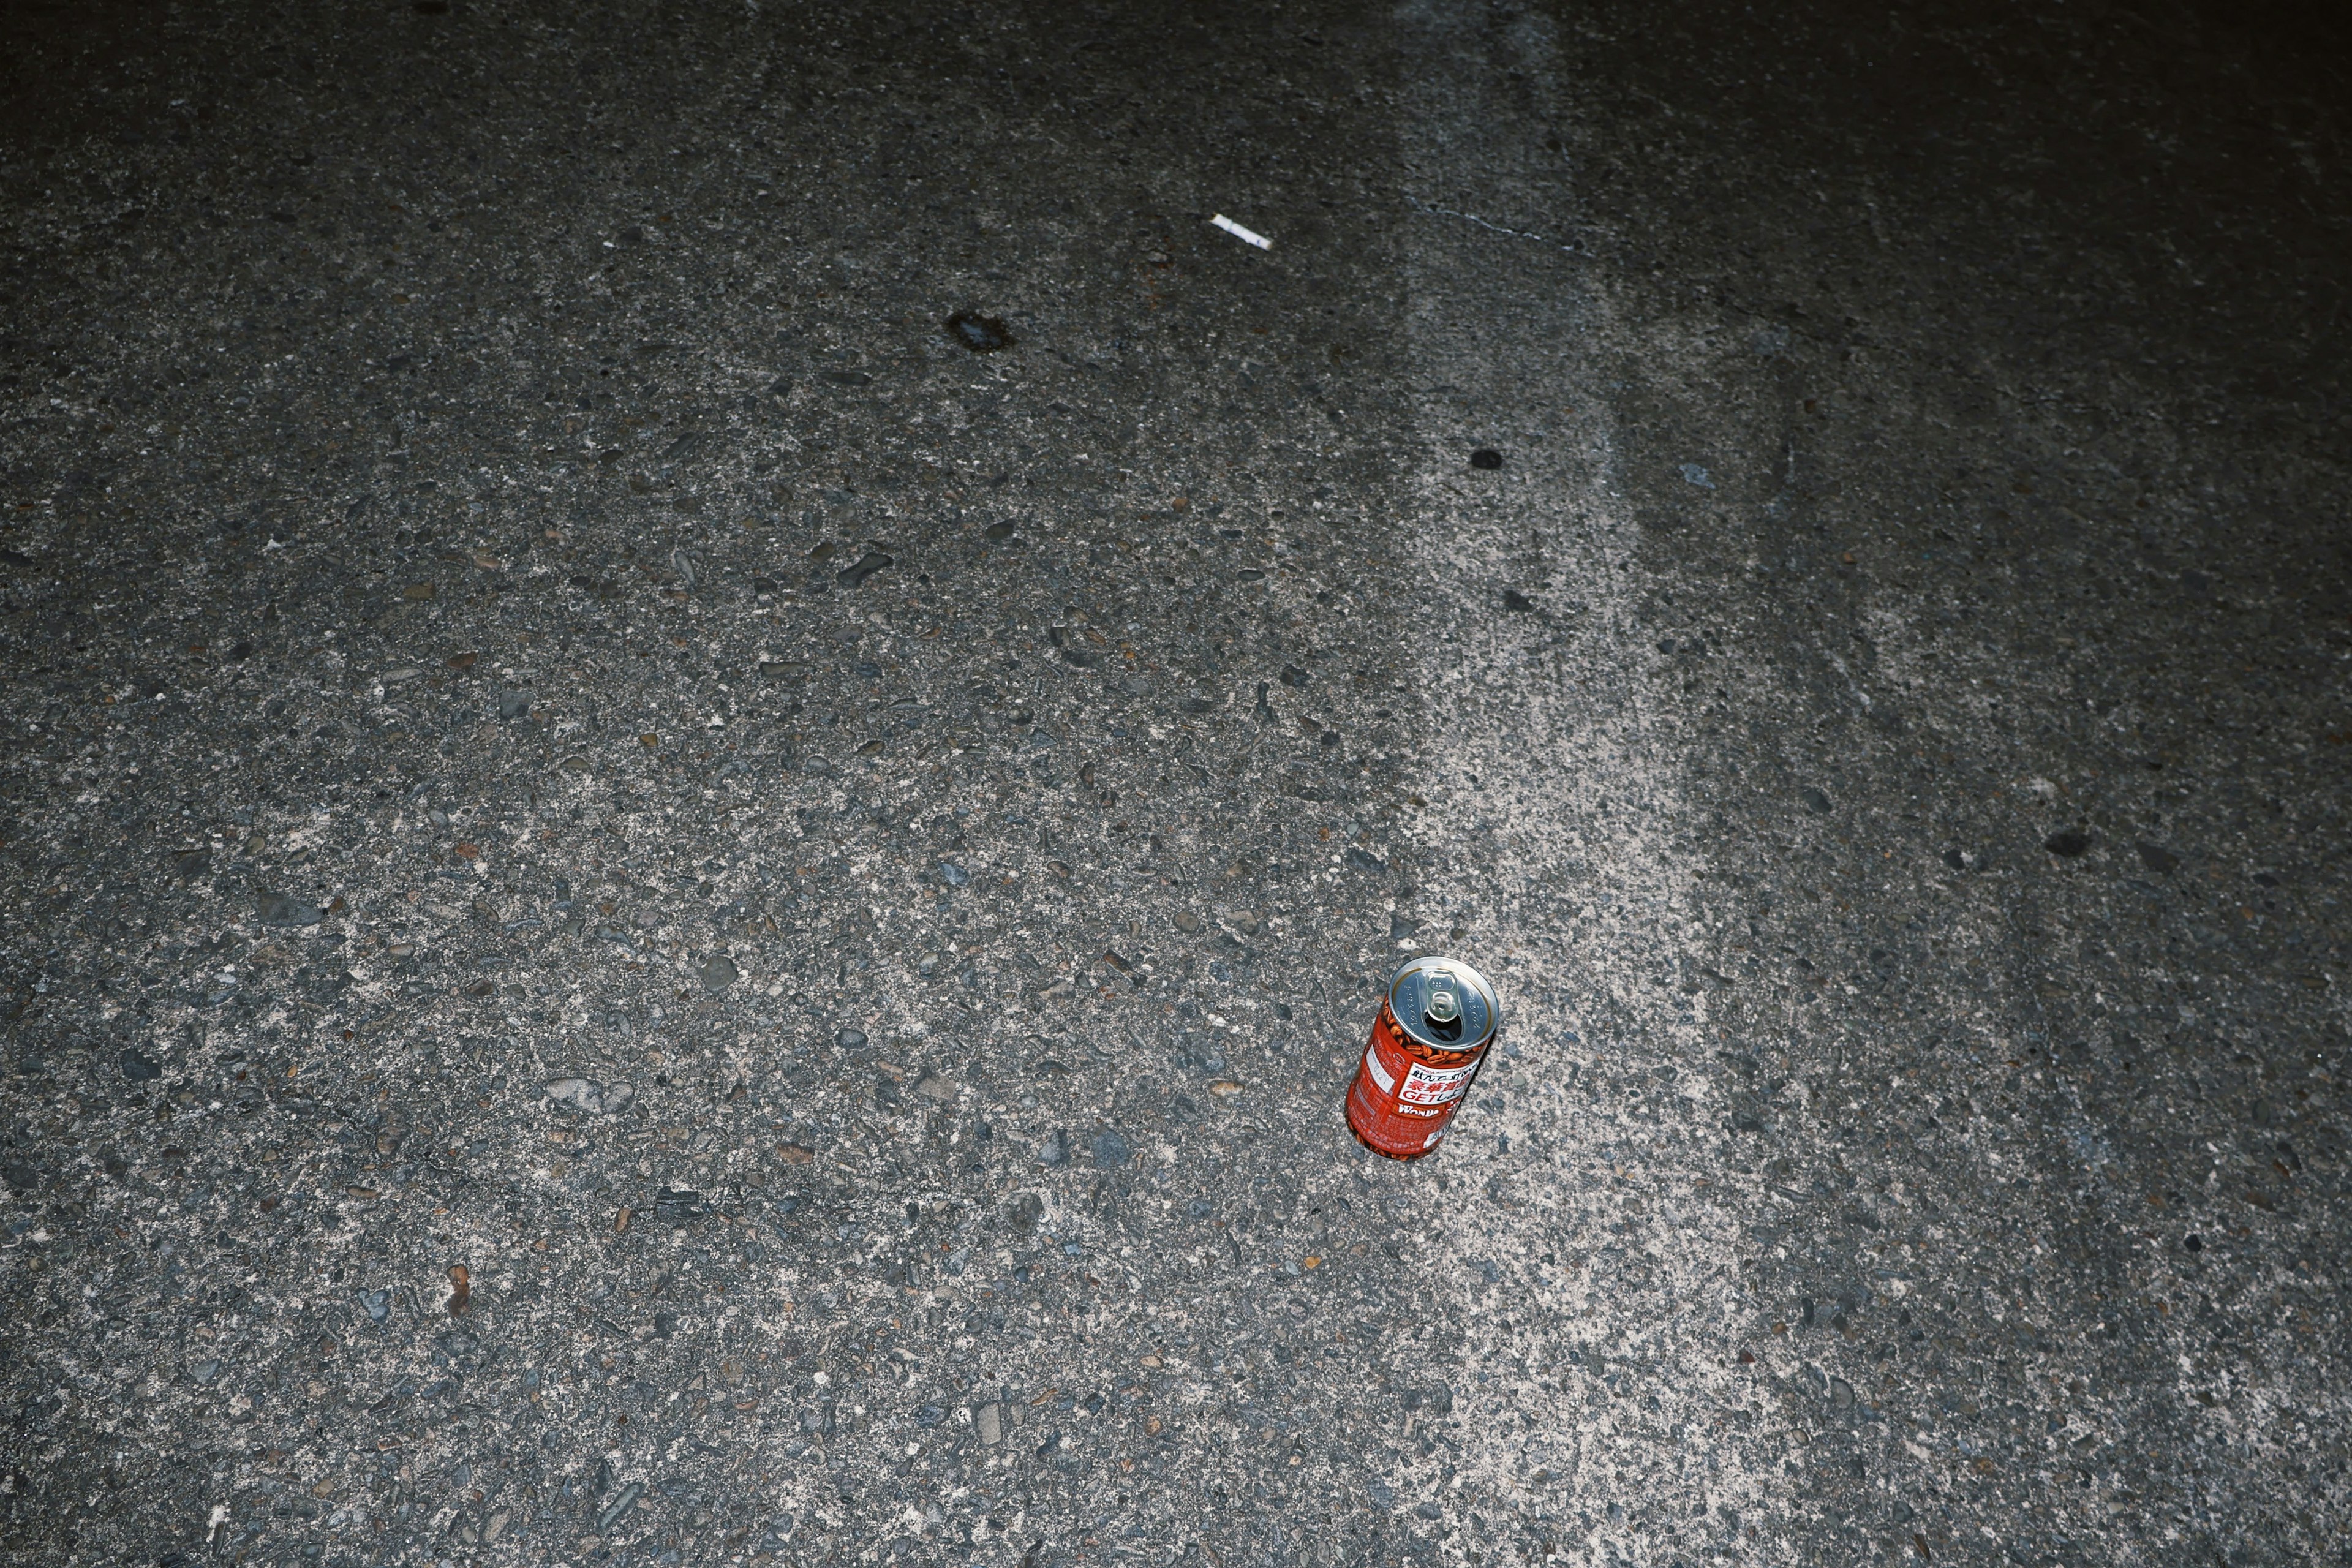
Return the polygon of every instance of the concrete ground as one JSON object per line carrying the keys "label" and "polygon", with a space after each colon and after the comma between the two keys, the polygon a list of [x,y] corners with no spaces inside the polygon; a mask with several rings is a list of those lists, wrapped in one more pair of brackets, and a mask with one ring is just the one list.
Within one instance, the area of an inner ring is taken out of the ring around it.
{"label": "concrete ground", "polygon": [[[0,1560],[12,1563],[2294,1563],[2347,1561],[2347,787],[2352,777],[2346,26],[2332,16],[2220,3],[1646,5],[704,5],[433,0],[293,9],[20,5],[0,20]],[[1435,1157],[1396,1166],[1352,1142],[1339,1107],[1387,970],[1429,950],[1480,963],[1502,990],[1506,1041]]]}

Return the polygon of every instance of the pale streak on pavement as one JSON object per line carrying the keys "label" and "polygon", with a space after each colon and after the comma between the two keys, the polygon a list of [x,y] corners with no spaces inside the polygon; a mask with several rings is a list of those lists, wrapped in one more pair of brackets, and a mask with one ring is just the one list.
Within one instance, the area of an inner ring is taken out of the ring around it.
{"label": "pale streak on pavement", "polygon": [[[1590,410],[1599,373],[1583,351],[1612,330],[1603,307],[1566,258],[1454,227],[1411,230],[1413,348],[1423,383],[1450,385],[1507,463],[1499,474],[1468,469],[1447,400],[1423,397],[1423,463],[1416,477],[1418,571],[1433,608],[1420,673],[1433,728],[1423,757],[1424,846],[1469,911],[1467,944],[1502,987],[1511,1058],[1488,1071],[1444,1152],[1449,1190],[1427,1192],[1429,1267],[1455,1284],[1467,1340],[1456,1404],[1465,1438],[1456,1485],[1517,1500],[1522,1518],[1593,1519],[1574,1560],[1599,1562],[1655,1543],[1612,1527],[1607,1500],[1661,1501],[1709,1533],[1723,1504],[1752,1515],[1769,1487],[1750,1456],[1708,1436],[1713,1412],[1741,1398],[1727,1371],[1739,1279],[1736,1214],[1692,1189],[1703,1168],[1680,1128],[1660,1143],[1591,1096],[1592,1067],[1643,1071],[1682,1051],[1705,1058],[1705,1011],[1683,1021],[1655,986],[1642,918],[1676,904],[1693,868],[1669,854],[1663,827],[1683,806],[1664,694],[1644,675],[1634,611],[1642,568],[1631,510],[1612,490],[1611,432]],[[1562,89],[1549,23],[1528,16],[1498,32],[1464,7],[1402,6],[1399,26],[1417,60],[1406,155],[1433,195],[1479,209],[1551,215],[1567,194],[1568,166],[1533,140],[1557,115],[1496,101],[1500,82],[1537,94]],[[1605,993],[1644,1026],[1621,1039],[1596,1039],[1583,1004]],[[1634,1392],[1586,1403],[1593,1374],[1639,1366]],[[1506,588],[1535,599],[1535,613],[1507,612]],[[1631,1289],[1617,1277],[1631,1263],[1646,1278]]]}

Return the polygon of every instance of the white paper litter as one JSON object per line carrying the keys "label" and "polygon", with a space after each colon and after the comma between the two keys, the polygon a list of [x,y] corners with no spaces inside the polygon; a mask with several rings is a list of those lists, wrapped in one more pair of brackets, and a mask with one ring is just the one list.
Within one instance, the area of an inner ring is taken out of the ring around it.
{"label": "white paper litter", "polygon": [[1271,240],[1236,223],[1219,213],[1211,219],[1213,225],[1245,243],[1261,249],[1271,249]]}

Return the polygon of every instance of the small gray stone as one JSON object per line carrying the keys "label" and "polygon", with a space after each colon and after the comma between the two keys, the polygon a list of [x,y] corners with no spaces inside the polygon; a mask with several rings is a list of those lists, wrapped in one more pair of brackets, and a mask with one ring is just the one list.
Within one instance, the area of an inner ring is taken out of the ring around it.
{"label": "small gray stone", "polygon": [[257,914],[265,926],[296,928],[318,924],[323,920],[323,911],[318,907],[285,894],[265,892],[256,895]]}
{"label": "small gray stone", "polygon": [[1036,1163],[1046,1167],[1058,1167],[1067,1163],[1069,1157],[1069,1146],[1066,1133],[1057,1130],[1049,1135],[1038,1147],[1036,1152]]}
{"label": "small gray stone", "polygon": [[723,992],[738,979],[739,972],[731,958],[721,952],[709,958],[701,968],[699,978],[705,992],[714,995]]}
{"label": "small gray stone", "polygon": [[530,711],[532,697],[528,691],[508,690],[501,693],[498,705],[499,717],[502,720],[511,721],[522,718]]}
{"label": "small gray stone", "polygon": [[639,1481],[629,1481],[621,1490],[614,1500],[598,1517],[597,1528],[600,1532],[610,1532],[614,1527],[635,1504],[645,1492],[645,1485]]}
{"label": "small gray stone", "polygon": [[549,1099],[588,1114],[615,1115],[634,1102],[635,1092],[632,1085],[625,1083],[608,1086],[581,1078],[572,1077],[555,1079],[544,1086],[544,1092]]}
{"label": "small gray stone", "polygon": [[593,1112],[600,1108],[601,1097],[599,1087],[589,1080],[579,1078],[564,1078],[549,1082],[544,1089],[546,1096],[559,1103],[571,1105],[582,1110]]}
{"label": "small gray stone", "polygon": [[160,1064],[135,1049],[127,1047],[120,1053],[120,1066],[124,1078],[132,1081],[151,1081],[160,1077],[163,1069]]}

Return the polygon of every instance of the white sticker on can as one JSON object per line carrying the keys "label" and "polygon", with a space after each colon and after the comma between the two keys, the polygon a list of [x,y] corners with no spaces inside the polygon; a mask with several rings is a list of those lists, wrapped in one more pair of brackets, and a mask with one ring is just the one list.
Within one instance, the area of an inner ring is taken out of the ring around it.
{"label": "white sticker on can", "polygon": [[1409,1104],[1433,1106],[1446,1104],[1459,1098],[1465,1090],[1477,1064],[1445,1069],[1434,1068],[1416,1062],[1410,1069],[1399,1092],[1400,1101]]}
{"label": "white sticker on can", "polygon": [[1395,1080],[1380,1061],[1380,1055],[1377,1047],[1368,1047],[1365,1060],[1370,1074],[1383,1093],[1391,1092],[1395,1087]]}

